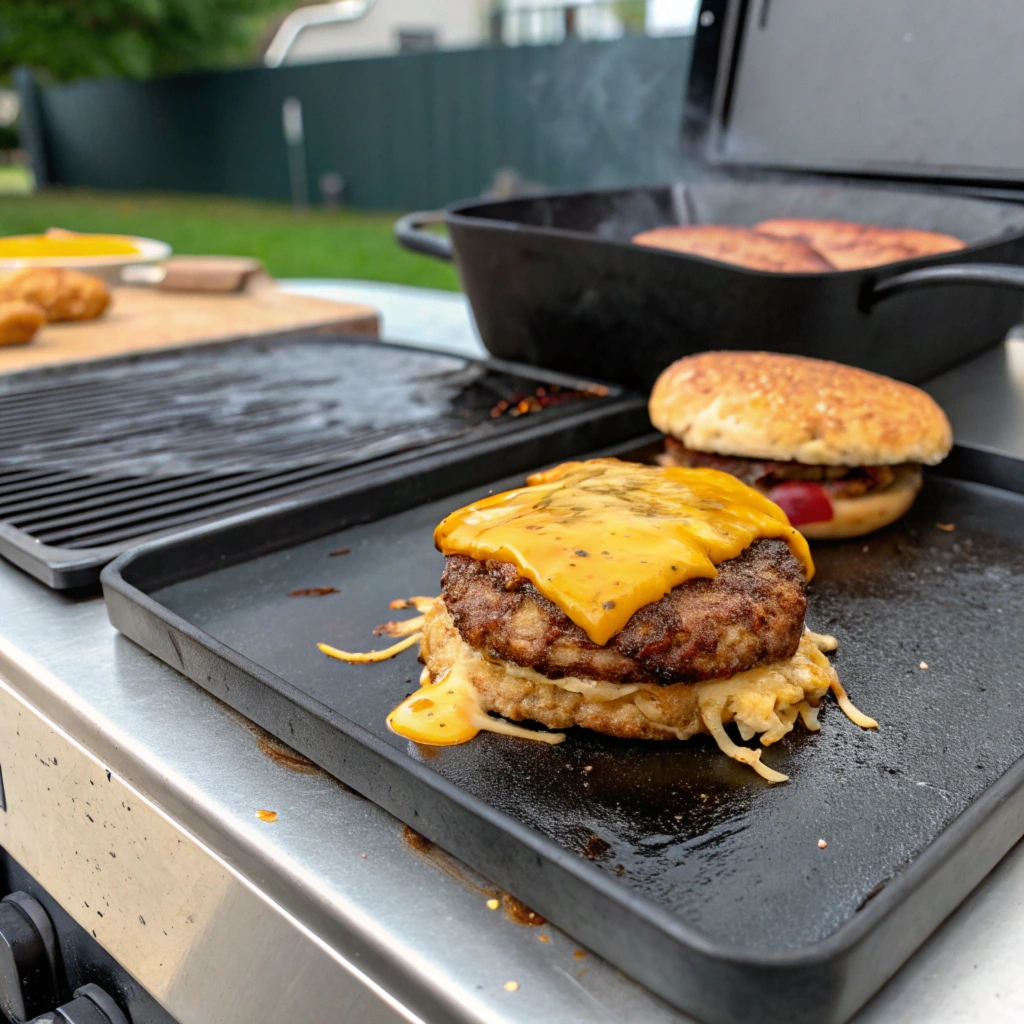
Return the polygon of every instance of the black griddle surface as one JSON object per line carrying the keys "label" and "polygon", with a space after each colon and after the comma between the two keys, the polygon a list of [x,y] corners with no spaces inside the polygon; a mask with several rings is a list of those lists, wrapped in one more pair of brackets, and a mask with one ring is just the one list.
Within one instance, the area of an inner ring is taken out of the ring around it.
{"label": "black griddle surface", "polygon": [[[346,665],[318,654],[317,640],[350,650],[368,650],[390,642],[372,636],[373,626],[397,615],[387,607],[393,597],[438,593],[442,558],[432,547],[431,531],[444,514],[489,490],[479,488],[155,590],[152,600],[466,791],[591,861],[617,885],[670,911],[693,929],[740,955],[806,950],[832,935],[874,898],[1024,752],[1024,675],[1021,671],[1019,629],[1024,617],[1024,497],[984,486],[931,477],[911,514],[891,529],[864,540],[815,547],[817,574],[810,588],[807,624],[840,639],[835,665],[855,704],[882,724],[878,731],[860,730],[826,697],[818,735],[800,727],[764,754],[765,763],[790,775],[790,783],[769,787],[749,769],[724,757],[709,738],[664,743],[615,741],[578,729],[555,748],[488,734],[457,748],[418,748],[385,729],[385,714],[415,688],[420,668],[412,651],[379,665]],[[298,739],[282,719],[276,733],[321,762],[331,763],[330,740]],[[289,590],[332,585],[340,592],[320,598],[289,598]],[[956,524],[953,533],[937,529],[937,522]],[[498,490],[521,481],[519,477],[494,484]],[[343,545],[351,554],[328,557]]]}

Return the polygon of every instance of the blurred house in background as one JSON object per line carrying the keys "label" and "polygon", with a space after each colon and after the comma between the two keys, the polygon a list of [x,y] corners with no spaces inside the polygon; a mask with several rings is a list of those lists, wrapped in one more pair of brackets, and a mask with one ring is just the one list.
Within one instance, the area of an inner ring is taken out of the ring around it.
{"label": "blurred house in background", "polygon": [[517,0],[414,0],[339,0],[299,7],[284,18],[263,56],[267,66],[364,56],[488,45],[556,44],[572,39],[611,40],[630,33],[656,35],[688,34],[692,31],[698,0]]}

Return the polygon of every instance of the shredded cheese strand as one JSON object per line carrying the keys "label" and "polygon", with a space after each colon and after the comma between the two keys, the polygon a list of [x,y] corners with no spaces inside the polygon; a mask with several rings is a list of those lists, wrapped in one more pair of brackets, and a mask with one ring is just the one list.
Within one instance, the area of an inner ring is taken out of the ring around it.
{"label": "shredded cheese strand", "polygon": [[862,728],[878,728],[877,721],[858,710],[850,700],[845,690],[837,678],[834,678],[830,685],[832,691],[839,706],[851,721]]}
{"label": "shredded cheese strand", "polygon": [[818,718],[819,707],[812,707],[807,701],[803,701],[795,706],[800,715],[804,727],[809,731],[815,732],[820,731],[821,727]]}
{"label": "shredded cheese strand", "polygon": [[377,627],[374,631],[375,635],[402,636],[421,631],[424,625],[425,615],[420,615],[407,620],[389,621]]}
{"label": "shredded cheese strand", "polygon": [[500,718],[496,718],[488,715],[486,723],[479,723],[480,730],[502,734],[533,741],[545,743],[549,745],[557,745],[564,741],[566,737],[565,733],[526,729]]}
{"label": "shredded cheese strand", "polygon": [[412,608],[420,612],[427,612],[440,597],[415,596],[403,599],[401,598],[392,600],[389,604],[389,608],[393,610],[400,610]]}
{"label": "shredded cheese strand", "polygon": [[322,643],[316,644],[319,650],[329,657],[349,663],[371,663],[385,661],[411,647],[420,640],[422,634],[418,632],[389,647],[381,650],[369,652],[346,652]]}
{"label": "shredded cheese strand", "polygon": [[827,668],[830,675],[829,687],[833,694],[838,705],[850,721],[862,728],[879,728],[876,720],[859,711],[849,698],[837,675],[831,665],[821,652],[822,649],[834,650],[834,647],[822,647],[821,641],[832,641],[839,645],[832,637],[822,636],[807,630],[807,634],[816,646],[810,653],[814,662],[823,668]]}
{"label": "shredded cheese strand", "polygon": [[740,746],[733,741],[725,730],[721,717],[722,709],[721,703],[716,701],[715,703],[701,704],[701,713],[704,721],[721,751],[731,758],[750,766],[763,778],[770,783],[788,782],[788,776],[772,769],[761,762],[761,751]]}
{"label": "shredded cheese strand", "polygon": [[805,626],[805,633],[820,651],[825,652],[834,652],[838,647],[838,641],[833,635],[816,633]]}

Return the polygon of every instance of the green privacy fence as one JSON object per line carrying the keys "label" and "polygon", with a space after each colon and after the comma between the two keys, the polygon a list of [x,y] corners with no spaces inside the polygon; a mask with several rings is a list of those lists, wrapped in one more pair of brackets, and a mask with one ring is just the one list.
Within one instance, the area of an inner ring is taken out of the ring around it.
{"label": "green privacy fence", "polygon": [[41,88],[25,73],[19,81],[24,100],[24,139],[44,183],[103,189],[189,191],[278,199],[290,197],[288,153],[282,130],[282,103],[291,96],[301,100],[305,135],[306,178],[310,195],[317,197],[322,174],[336,173],[343,179],[345,201],[356,207],[386,209],[433,207],[482,192],[501,169],[513,169],[525,180],[555,188],[665,180],[674,173],[691,44],[690,37],[650,38],[637,36],[609,42],[572,42],[557,46],[483,48],[292,66],[195,73],[144,82],[97,80]]}

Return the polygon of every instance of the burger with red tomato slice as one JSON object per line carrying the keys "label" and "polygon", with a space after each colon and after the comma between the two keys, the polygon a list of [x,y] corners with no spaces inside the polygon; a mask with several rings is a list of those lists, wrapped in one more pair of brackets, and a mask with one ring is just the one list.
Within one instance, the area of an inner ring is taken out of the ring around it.
{"label": "burger with red tomato slice", "polygon": [[931,397],[916,387],[867,371],[828,361],[774,353],[725,351],[702,353],[676,361],[661,374],[651,394],[649,408],[652,423],[667,436],[664,464],[725,470],[761,491],[785,511],[791,523],[810,539],[840,539],[864,535],[894,522],[909,510],[922,485],[922,465],[939,464],[953,446],[949,420]]}

